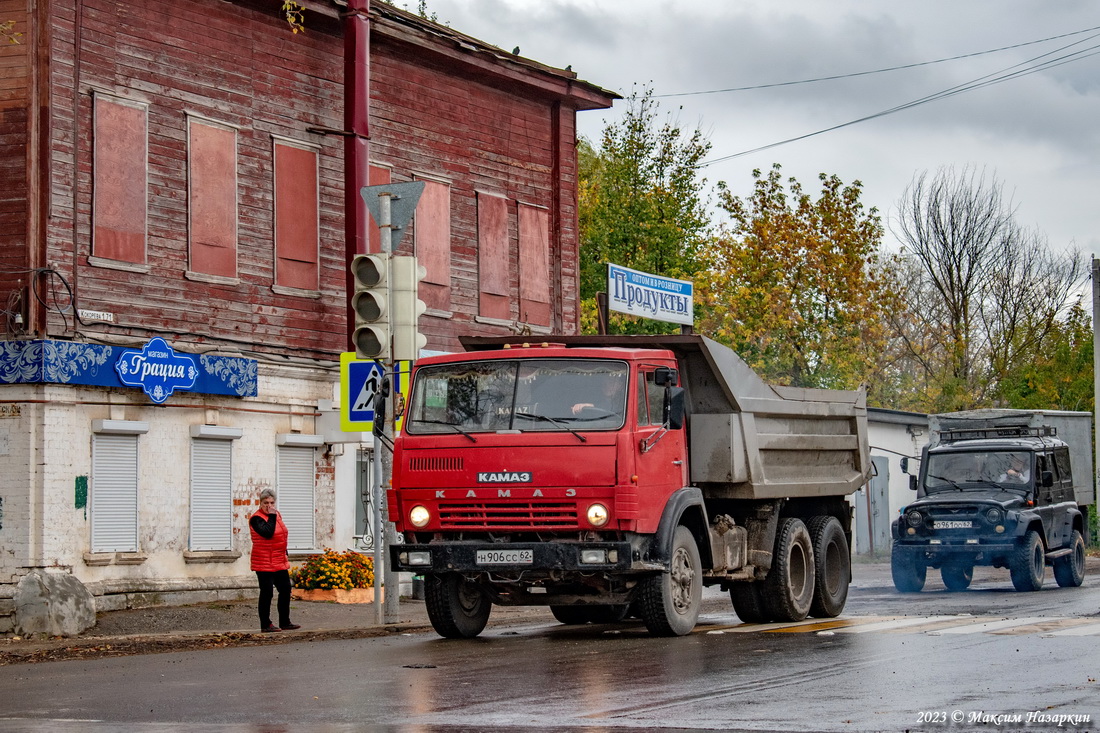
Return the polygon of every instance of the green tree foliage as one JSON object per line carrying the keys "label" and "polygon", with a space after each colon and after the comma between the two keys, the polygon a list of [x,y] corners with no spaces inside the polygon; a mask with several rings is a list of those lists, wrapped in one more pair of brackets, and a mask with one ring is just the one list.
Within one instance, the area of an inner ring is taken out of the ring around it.
{"label": "green tree foliage", "polygon": [[1071,308],[1065,319],[1056,322],[1031,359],[1009,367],[999,386],[1001,399],[1006,406],[1017,409],[1052,409],[1093,412],[1094,402],[1093,361],[1093,332],[1091,319],[1079,302]]}
{"label": "green tree foliage", "polygon": [[845,185],[835,176],[820,175],[822,190],[816,199],[804,192],[797,179],[789,178],[787,191],[778,163],[767,174],[754,170],[755,189],[749,198],[734,197],[720,184],[720,206],[730,214],[731,226],[701,249],[702,270],[696,282],[703,313],[699,330],[729,345],[768,381],[802,387],[855,388],[861,383],[877,384],[886,336],[883,313],[897,306],[897,298],[884,273],[880,248],[883,230],[876,208],[865,209],[861,201],[861,182]]}
{"label": "green tree foliage", "polygon": [[[581,243],[580,286],[582,331],[593,334],[598,328],[595,293],[606,290],[608,262],[672,278],[691,279],[696,269],[696,253],[706,235],[709,220],[701,193],[706,181],[699,178],[699,165],[711,147],[700,130],[686,131],[671,117],[658,122],[658,103],[653,100],[650,89],[630,95],[623,118],[606,126],[599,150],[582,140],[579,149],[578,213]],[[609,325],[609,333],[665,333],[677,330],[678,326],[613,313]]]}

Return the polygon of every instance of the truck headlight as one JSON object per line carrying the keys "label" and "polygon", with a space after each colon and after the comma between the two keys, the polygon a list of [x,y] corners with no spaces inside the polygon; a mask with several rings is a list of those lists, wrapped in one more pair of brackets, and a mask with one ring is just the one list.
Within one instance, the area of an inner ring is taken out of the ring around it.
{"label": "truck headlight", "polygon": [[609,511],[603,504],[595,503],[588,507],[587,514],[587,521],[593,526],[600,527],[608,523],[609,517]]}
{"label": "truck headlight", "polygon": [[907,513],[906,518],[907,523],[912,527],[917,527],[923,524],[924,520],[923,516],[920,511],[913,510]]}
{"label": "truck headlight", "polygon": [[430,520],[431,515],[428,509],[421,505],[416,505],[409,510],[409,520],[412,525],[418,528],[421,528],[427,525]]}

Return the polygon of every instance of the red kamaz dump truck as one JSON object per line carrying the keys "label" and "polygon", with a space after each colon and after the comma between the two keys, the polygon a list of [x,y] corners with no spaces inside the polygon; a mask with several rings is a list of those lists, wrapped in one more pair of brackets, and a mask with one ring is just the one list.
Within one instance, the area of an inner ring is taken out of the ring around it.
{"label": "red kamaz dump truck", "polygon": [[634,614],[657,636],[687,635],[697,623],[703,586],[718,585],[729,592],[736,614],[749,623],[837,616],[845,606],[850,578],[851,511],[845,497],[867,481],[869,470],[865,395],[860,391],[802,389],[767,385],[730,349],[702,336],[557,336],[544,343],[516,338],[464,338],[466,353],[424,358],[416,363],[402,432],[396,440],[388,510],[404,542],[388,548],[392,569],[424,576],[426,605],[434,629],[445,638],[474,638],[485,628],[492,605],[545,605],[561,623],[616,622]]}

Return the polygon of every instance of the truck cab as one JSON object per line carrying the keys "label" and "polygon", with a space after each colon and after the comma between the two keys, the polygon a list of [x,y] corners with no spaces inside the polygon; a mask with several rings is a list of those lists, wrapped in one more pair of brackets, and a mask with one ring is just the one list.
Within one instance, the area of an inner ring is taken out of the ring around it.
{"label": "truck cab", "polygon": [[1047,564],[1053,565],[1056,580],[1060,586],[1080,586],[1084,570],[1084,521],[1075,500],[1069,447],[1056,437],[1055,428],[1019,427],[945,430],[938,444],[924,448],[919,475],[909,477],[918,498],[903,509],[893,525],[892,569],[895,586],[904,593],[922,590],[927,567],[938,568],[948,590],[962,590],[969,586],[976,564],[1009,569],[1015,589],[1030,592],[1041,588]]}

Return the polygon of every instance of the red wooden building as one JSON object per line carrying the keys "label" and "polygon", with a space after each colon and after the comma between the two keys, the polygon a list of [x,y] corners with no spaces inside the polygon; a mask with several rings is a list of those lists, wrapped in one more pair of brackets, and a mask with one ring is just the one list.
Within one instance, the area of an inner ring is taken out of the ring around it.
{"label": "red wooden building", "polygon": [[[0,629],[49,630],[68,620],[30,618],[32,576],[101,610],[137,604],[151,590],[188,600],[196,590],[230,596],[250,589],[246,524],[259,487],[276,486],[296,552],[351,546],[362,535],[362,468],[371,456],[365,436],[333,437],[330,410],[339,397],[337,361],[347,344],[346,260],[350,249],[363,249],[345,214],[358,201],[348,182],[425,181],[425,191],[399,252],[415,253],[428,272],[419,293],[429,309],[419,322],[431,350],[456,350],[458,334],[575,332],[578,318],[575,115],[578,110],[607,108],[617,96],[561,70],[517,56],[382,2],[306,3],[306,33],[292,34],[277,1],[0,0],[0,20],[14,19],[21,44],[0,43],[0,472],[0,609]],[[349,137],[346,101],[356,97],[366,134]],[[348,176],[354,147],[362,174]]]}

